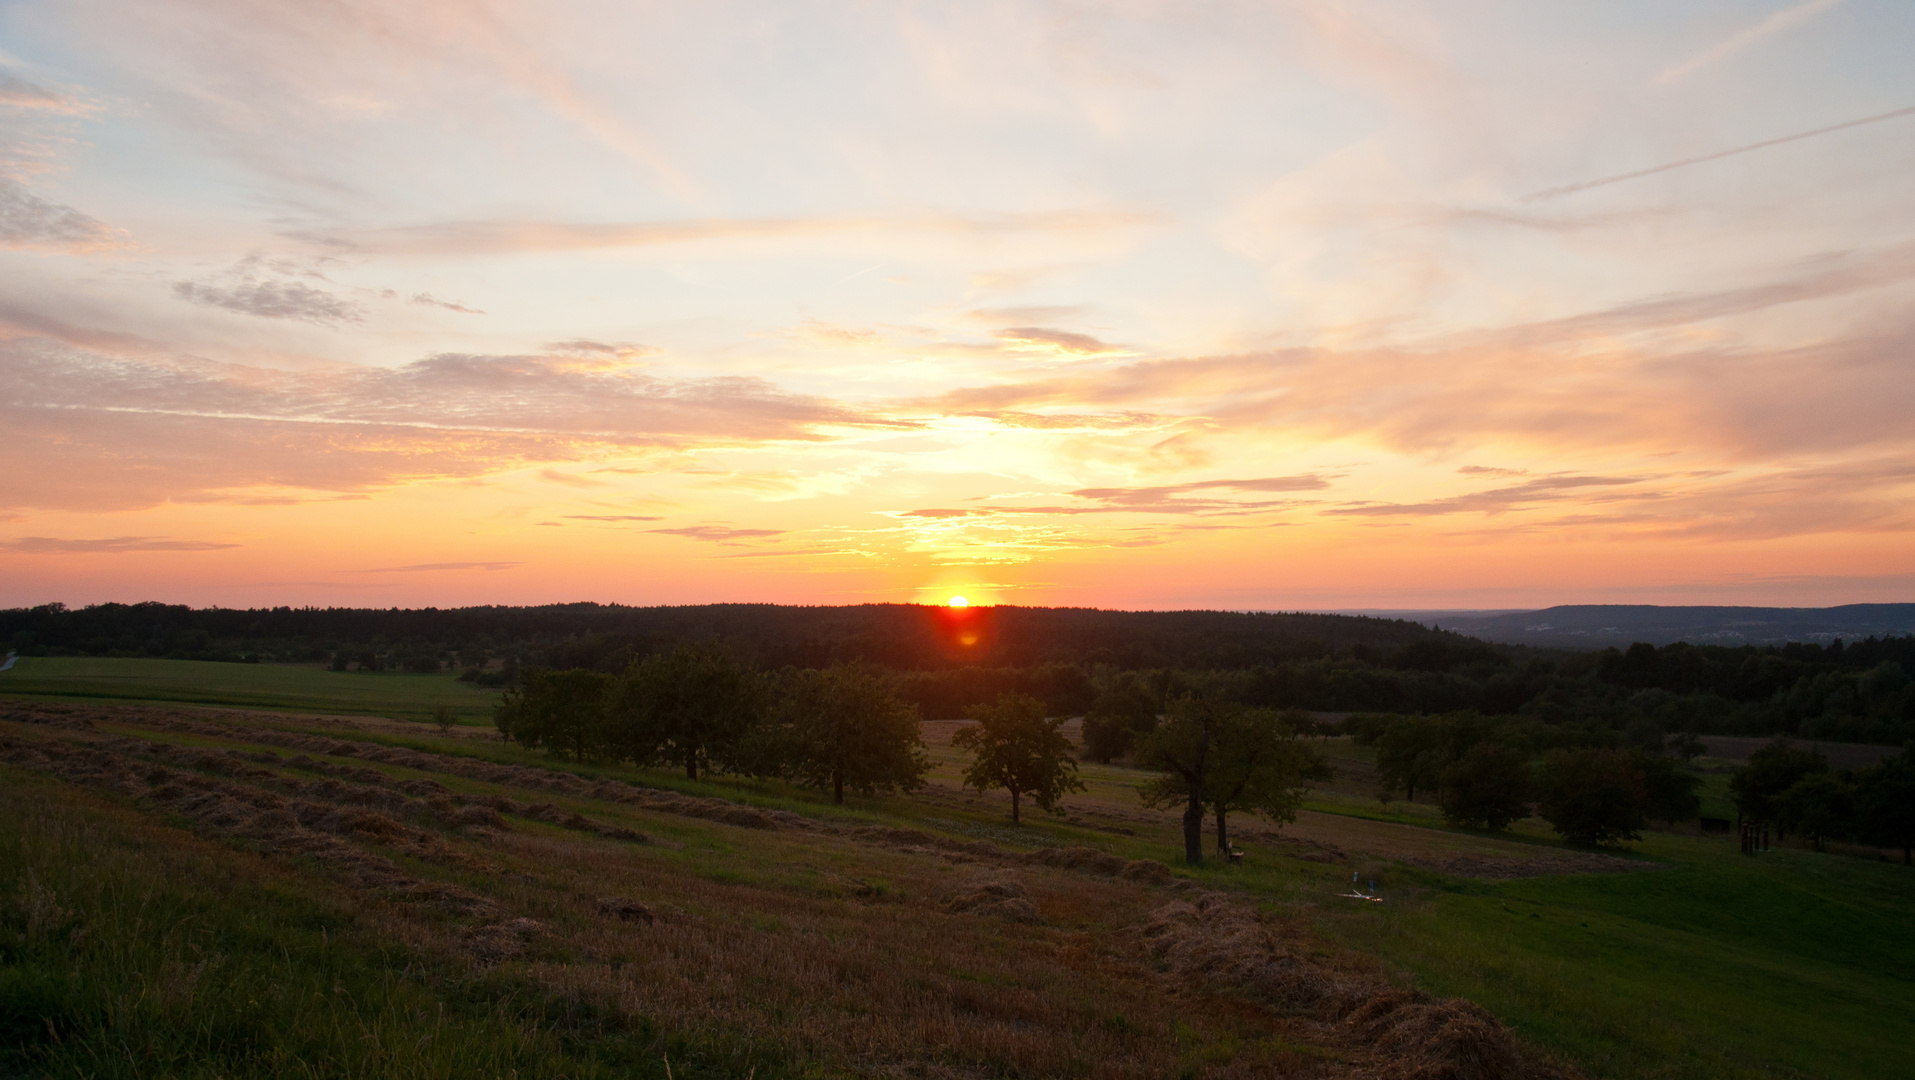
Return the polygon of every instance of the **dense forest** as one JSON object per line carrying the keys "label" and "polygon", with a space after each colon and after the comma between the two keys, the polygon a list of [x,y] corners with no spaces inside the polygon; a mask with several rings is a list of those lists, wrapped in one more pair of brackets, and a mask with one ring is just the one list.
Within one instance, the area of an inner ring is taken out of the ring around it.
{"label": "dense forest", "polygon": [[1009,691],[1032,695],[1060,714],[1079,714],[1122,699],[1154,698],[1156,707],[1191,686],[1244,704],[1335,712],[1476,713],[1615,730],[1642,744],[1667,734],[1793,734],[1816,739],[1899,744],[1915,736],[1915,636],[1772,646],[1638,645],[1589,653],[1494,645],[1404,620],[1317,614],[1116,611],[1009,607],[956,609],[910,605],[807,607],[744,604],[646,608],[591,604],[447,609],[197,609],[148,603],[68,609],[60,605],[0,611],[0,640],[25,655],[87,655],[330,664],[338,670],[456,670],[496,686],[536,667],[616,672],[682,641],[717,642],[749,665],[768,670],[861,662],[890,670],[902,696],[929,718],[951,718]]}

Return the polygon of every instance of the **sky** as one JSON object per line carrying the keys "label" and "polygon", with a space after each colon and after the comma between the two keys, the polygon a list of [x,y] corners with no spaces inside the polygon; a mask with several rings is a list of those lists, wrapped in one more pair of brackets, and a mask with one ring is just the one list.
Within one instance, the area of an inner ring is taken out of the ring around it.
{"label": "sky", "polygon": [[1431,2],[470,3],[9,0],[0,4],[0,606],[154,600],[206,606],[943,602],[1143,608],[1521,608],[1563,603],[1829,604],[1915,600],[1915,4],[1898,0]]}

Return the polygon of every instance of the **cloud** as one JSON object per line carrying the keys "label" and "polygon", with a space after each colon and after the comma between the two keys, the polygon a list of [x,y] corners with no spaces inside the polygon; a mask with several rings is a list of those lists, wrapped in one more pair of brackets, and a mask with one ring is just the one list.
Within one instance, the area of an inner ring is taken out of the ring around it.
{"label": "cloud", "polygon": [[1464,475],[1471,475],[1497,477],[1506,477],[1522,475],[1526,474],[1528,470],[1503,468],[1475,465],[1467,465],[1457,468],[1457,473]]}
{"label": "cloud", "polygon": [[1019,351],[1046,352],[1076,356],[1120,356],[1129,354],[1123,347],[1110,345],[1091,336],[1063,330],[1039,327],[1014,327],[996,330],[996,337],[1010,347]]}
{"label": "cloud", "polygon": [[1028,305],[1024,306],[980,308],[966,312],[966,317],[972,321],[988,325],[1002,326],[1006,324],[1053,322],[1071,319],[1081,316],[1089,309],[1083,305]]}
{"label": "cloud", "polygon": [[194,552],[237,548],[239,544],[201,541],[177,540],[161,537],[128,536],[100,539],[67,539],[43,537],[26,537],[0,541],[0,549],[23,553],[76,553],[115,554],[135,552]]}
{"label": "cloud", "polygon": [[1139,487],[1104,487],[1077,489],[1066,494],[1090,505],[1005,506],[962,508],[932,508],[898,512],[893,517],[935,520],[1013,516],[1072,516],[1089,514],[1134,513],[1211,515],[1242,514],[1298,505],[1296,500],[1241,499],[1206,497],[1205,492],[1266,493],[1321,490],[1329,486],[1328,480],[1315,474],[1294,476],[1201,481],[1182,484]]}
{"label": "cloud", "polygon": [[1713,46],[1665,70],[1655,81],[1660,84],[1667,84],[1681,79],[1697,70],[1726,58],[1763,39],[1809,20],[1842,2],[1842,0],[1807,0],[1809,1],[1773,14],[1756,25],[1741,30]]}
{"label": "cloud", "polygon": [[182,280],[173,284],[174,294],[183,300],[264,318],[297,320],[325,326],[361,321],[362,315],[359,306],[324,291],[296,282],[248,281],[227,288]]}
{"label": "cloud", "polygon": [[428,293],[416,293],[410,299],[412,303],[421,305],[432,306],[458,313],[484,315],[484,311],[468,307],[457,302],[442,300],[435,297]]}
{"label": "cloud", "polygon": [[0,106],[17,110],[43,112],[71,116],[80,116],[92,113],[94,108],[70,96],[50,90],[30,82],[10,72],[0,69]]}
{"label": "cloud", "polygon": [[0,176],[0,247],[72,254],[83,254],[132,247],[130,238],[125,231],[108,225],[76,209],[39,198],[14,180]]}
{"label": "cloud", "polygon": [[943,236],[983,242],[1013,236],[1094,236],[1154,225],[1157,215],[1136,211],[1082,211],[1070,210],[969,217],[934,215],[899,217],[715,219],[639,222],[572,223],[544,221],[451,221],[374,230],[329,232],[299,231],[284,233],[288,238],[326,248],[360,253],[442,257],[493,254],[611,250],[742,240],[779,241],[838,236],[916,237]]}
{"label": "cloud", "polygon": [[660,516],[650,515],[565,515],[566,520],[580,520],[602,522],[651,522],[664,519]]}
{"label": "cloud", "polygon": [[1431,516],[1470,512],[1495,515],[1526,508],[1542,502],[1558,501],[1569,497],[1571,492],[1594,487],[1608,488],[1643,483],[1643,477],[1557,476],[1536,479],[1519,485],[1413,504],[1373,504],[1341,507],[1325,510],[1325,514],[1348,516]]}
{"label": "cloud", "polygon": [[790,392],[755,377],[669,378],[626,367],[584,367],[568,357],[441,354],[395,368],[348,366],[290,372],[127,350],[116,354],[42,338],[0,339],[0,428],[8,432],[9,468],[0,471],[0,507],[133,508],[169,500],[334,497],[403,482],[471,477],[510,470],[711,447],[827,441],[820,427],[907,431],[921,429],[922,421],[892,418],[862,408]]}
{"label": "cloud", "polygon": [[523,564],[515,561],[460,561],[417,564],[402,566],[364,569],[350,572],[357,573],[393,573],[459,571],[503,571],[519,567]]}
{"label": "cloud", "polygon": [[682,536],[701,541],[728,544],[741,540],[785,535],[787,530],[741,528],[719,525],[701,525],[687,527],[651,529],[647,532]]}
{"label": "cloud", "polygon": [[661,352],[657,347],[628,342],[606,343],[582,338],[548,343],[540,347],[547,352],[626,359],[632,359]]}

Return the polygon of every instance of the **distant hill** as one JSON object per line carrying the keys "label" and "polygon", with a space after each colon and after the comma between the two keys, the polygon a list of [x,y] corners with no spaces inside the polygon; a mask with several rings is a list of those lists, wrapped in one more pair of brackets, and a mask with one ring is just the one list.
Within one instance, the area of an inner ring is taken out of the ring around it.
{"label": "distant hill", "polygon": [[1915,603],[1859,604],[1825,608],[1784,608],[1719,606],[1567,605],[1520,613],[1398,612],[1393,614],[1492,642],[1590,650],[1641,642],[1662,645],[1683,641],[1701,645],[1778,645],[1790,642],[1828,644],[1839,638],[1846,641],[1915,633]]}

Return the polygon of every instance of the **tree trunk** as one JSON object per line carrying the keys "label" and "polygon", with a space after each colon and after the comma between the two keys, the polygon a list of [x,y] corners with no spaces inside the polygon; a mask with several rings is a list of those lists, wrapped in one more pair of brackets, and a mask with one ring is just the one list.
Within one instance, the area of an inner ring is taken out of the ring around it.
{"label": "tree trunk", "polygon": [[1230,846],[1227,839],[1226,824],[1226,813],[1220,802],[1216,810],[1217,830],[1217,845],[1220,858],[1228,859],[1230,852]]}
{"label": "tree trunk", "polygon": [[1204,813],[1203,799],[1200,785],[1192,784],[1187,807],[1183,817],[1184,834],[1187,863],[1192,866],[1201,865],[1203,860],[1201,837]]}
{"label": "tree trunk", "polygon": [[687,779],[698,780],[698,767],[697,752],[695,748],[686,749],[685,763]]}
{"label": "tree trunk", "polygon": [[1021,824],[1020,815],[1020,794],[1019,790],[1015,788],[1011,788],[1012,807],[1013,819],[1014,824]]}
{"label": "tree trunk", "polygon": [[837,805],[842,805],[844,800],[844,787],[842,770],[833,770],[833,802]]}

